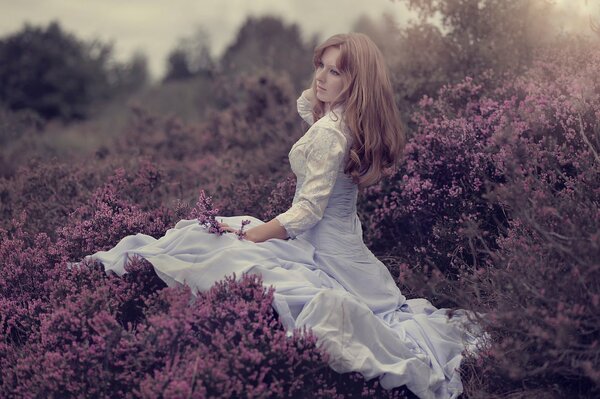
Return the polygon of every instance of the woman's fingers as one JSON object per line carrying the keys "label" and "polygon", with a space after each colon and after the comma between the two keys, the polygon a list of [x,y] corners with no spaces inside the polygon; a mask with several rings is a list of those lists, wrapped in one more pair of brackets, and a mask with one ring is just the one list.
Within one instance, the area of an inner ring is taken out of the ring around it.
{"label": "woman's fingers", "polygon": [[[219,224],[220,228],[226,232],[237,233],[239,232],[239,229],[236,229],[232,227],[225,223],[217,222]],[[245,236],[245,232],[243,232],[244,237]]]}
{"label": "woman's fingers", "polygon": [[220,228],[227,232],[236,232],[237,230],[232,227],[231,227],[225,223],[219,223]]}

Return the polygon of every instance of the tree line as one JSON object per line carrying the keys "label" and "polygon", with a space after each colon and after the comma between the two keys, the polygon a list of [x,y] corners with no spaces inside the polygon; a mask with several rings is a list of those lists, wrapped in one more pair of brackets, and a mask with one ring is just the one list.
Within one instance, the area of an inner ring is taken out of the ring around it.
{"label": "tree line", "polygon": [[[457,82],[466,76],[480,76],[489,70],[517,72],[529,64],[536,49],[555,43],[557,30],[548,22],[552,15],[554,4],[524,0],[402,0],[417,16],[416,20],[400,28],[391,17],[377,22],[363,16],[354,25],[352,30],[367,33],[379,44],[389,63],[400,109],[409,109],[425,95],[433,95],[443,85]],[[115,62],[111,45],[97,40],[87,42],[64,30],[57,21],[45,27],[26,25],[19,31],[0,39],[0,108],[16,111],[28,109],[45,119],[75,120],[89,118],[92,105],[138,89],[149,84],[147,59],[143,53],[136,53],[127,62]],[[181,39],[166,57],[166,72],[161,81],[166,82],[195,78],[212,79],[219,75],[253,74],[265,68],[288,76],[297,90],[306,85],[311,73],[310,58],[318,37],[305,42],[298,25],[285,23],[276,16],[248,17],[239,29],[235,38],[218,60],[212,57],[208,34],[200,28],[196,33]]]}

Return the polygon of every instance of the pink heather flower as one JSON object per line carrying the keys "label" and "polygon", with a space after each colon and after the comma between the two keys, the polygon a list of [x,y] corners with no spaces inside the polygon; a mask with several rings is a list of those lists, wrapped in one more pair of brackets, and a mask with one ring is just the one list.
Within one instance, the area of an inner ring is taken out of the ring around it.
{"label": "pink heather flower", "polygon": [[243,230],[244,230],[244,227],[250,223],[250,220],[243,220],[240,228],[236,233],[236,234],[240,240],[243,239],[243,238],[245,234]]}
{"label": "pink heather flower", "polygon": [[198,199],[190,214],[192,218],[196,218],[200,224],[207,228],[210,233],[221,235],[225,233],[225,231],[216,220],[214,215],[218,215],[219,209],[215,208],[213,210],[212,198],[205,193],[204,190],[200,190]]}

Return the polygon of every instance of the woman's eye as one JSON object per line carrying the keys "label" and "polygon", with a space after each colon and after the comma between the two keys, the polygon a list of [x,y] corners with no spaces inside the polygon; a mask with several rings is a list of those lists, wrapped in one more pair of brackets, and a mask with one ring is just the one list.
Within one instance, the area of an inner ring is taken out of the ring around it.
{"label": "woman's eye", "polygon": [[331,73],[335,76],[339,76],[339,72],[335,70],[331,70]]}

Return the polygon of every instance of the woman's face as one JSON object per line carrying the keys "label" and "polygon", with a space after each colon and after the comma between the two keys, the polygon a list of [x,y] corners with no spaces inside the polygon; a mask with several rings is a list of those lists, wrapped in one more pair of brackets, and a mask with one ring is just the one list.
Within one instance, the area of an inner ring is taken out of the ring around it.
{"label": "woman's face", "polygon": [[340,53],[340,49],[332,46],[327,48],[322,55],[321,59],[318,63],[315,70],[316,92],[316,96],[320,101],[324,102],[327,110],[329,110],[329,107],[332,101],[336,99],[342,90],[343,84],[341,73],[337,67],[337,61]]}

